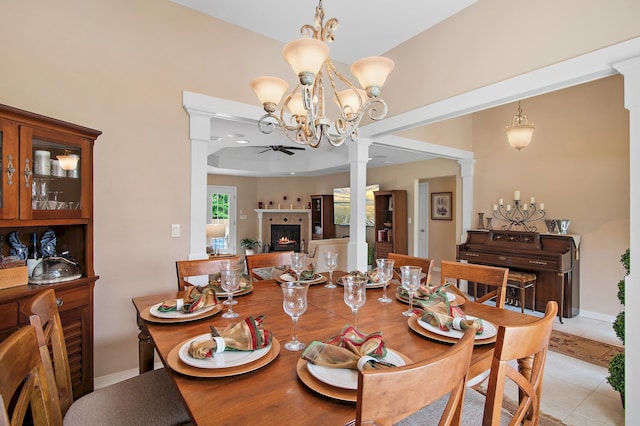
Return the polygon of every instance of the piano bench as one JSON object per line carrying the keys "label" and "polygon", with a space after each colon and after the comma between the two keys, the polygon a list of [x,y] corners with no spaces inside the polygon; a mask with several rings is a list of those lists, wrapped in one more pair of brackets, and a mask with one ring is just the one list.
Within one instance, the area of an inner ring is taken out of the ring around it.
{"label": "piano bench", "polygon": [[535,284],[537,278],[535,274],[522,272],[510,271],[508,275],[507,287],[517,289],[519,293],[520,305],[522,313],[524,313],[526,288],[532,288],[533,301],[531,310],[535,311],[536,302],[535,293]]}

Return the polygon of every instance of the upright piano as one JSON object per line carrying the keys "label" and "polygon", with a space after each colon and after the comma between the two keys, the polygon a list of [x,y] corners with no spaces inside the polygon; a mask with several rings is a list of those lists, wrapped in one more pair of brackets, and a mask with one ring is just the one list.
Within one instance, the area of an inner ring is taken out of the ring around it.
{"label": "upright piano", "polygon": [[564,318],[571,318],[579,314],[579,237],[571,235],[543,234],[536,232],[489,230],[468,230],[467,239],[463,244],[457,245],[457,260],[471,263],[505,267],[511,270],[532,273],[537,276],[535,310],[544,312],[548,300],[558,301],[560,322]]}

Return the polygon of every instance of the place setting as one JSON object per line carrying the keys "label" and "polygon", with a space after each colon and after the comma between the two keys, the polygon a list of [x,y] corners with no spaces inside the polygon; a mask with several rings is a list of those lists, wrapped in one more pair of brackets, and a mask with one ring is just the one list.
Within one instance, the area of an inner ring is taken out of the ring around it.
{"label": "place setting", "polygon": [[[423,302],[431,300],[437,300],[446,301],[453,305],[459,306],[464,304],[466,300],[464,297],[447,289],[453,284],[447,282],[446,284],[433,286],[428,283],[420,285],[420,286],[413,295],[415,302]],[[409,303],[410,296],[408,291],[400,284],[396,289],[395,295],[396,299],[404,303]]]}
{"label": "place setting", "polygon": [[140,312],[140,317],[146,321],[157,323],[176,323],[193,321],[210,317],[222,311],[223,305],[219,302],[213,289],[206,287],[189,286],[185,288],[185,295],[181,298],[177,298],[169,299],[146,308]]}
{"label": "place setting", "polygon": [[311,285],[324,283],[328,280],[326,277],[316,271],[315,262],[304,253],[292,253],[291,258],[291,266],[283,270],[278,268],[273,268],[272,273],[273,278],[280,283],[289,282],[299,282]]}
{"label": "place setting", "polygon": [[243,374],[256,370],[268,364],[276,358],[280,351],[280,343],[264,325],[265,315],[255,316],[249,316],[238,322],[230,324],[220,333],[212,324],[209,332],[188,339],[174,347],[167,356],[167,361],[170,368],[177,372],[188,376],[204,378],[211,378],[226,377]]}

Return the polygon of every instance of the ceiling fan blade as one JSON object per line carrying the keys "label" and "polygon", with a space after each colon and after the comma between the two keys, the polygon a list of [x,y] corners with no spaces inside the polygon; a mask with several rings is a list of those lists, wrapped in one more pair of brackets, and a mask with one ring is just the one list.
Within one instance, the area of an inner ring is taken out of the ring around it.
{"label": "ceiling fan blade", "polygon": [[291,150],[304,150],[306,149],[302,147],[292,146],[284,146],[281,148],[283,148]]}
{"label": "ceiling fan blade", "polygon": [[280,150],[279,151],[288,155],[292,155],[295,153],[290,151],[285,148],[280,148]]}
{"label": "ceiling fan blade", "polygon": [[273,150],[270,148],[263,150],[257,153],[259,154],[267,152]]}

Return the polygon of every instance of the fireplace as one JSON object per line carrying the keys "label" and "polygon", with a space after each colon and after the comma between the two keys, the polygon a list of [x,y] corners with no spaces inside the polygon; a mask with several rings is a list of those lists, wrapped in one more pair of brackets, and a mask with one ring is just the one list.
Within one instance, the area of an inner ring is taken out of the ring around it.
{"label": "fireplace", "polygon": [[271,234],[270,249],[275,252],[280,251],[293,251],[297,252],[300,251],[300,244],[301,238],[300,225],[295,225],[271,224]]}

